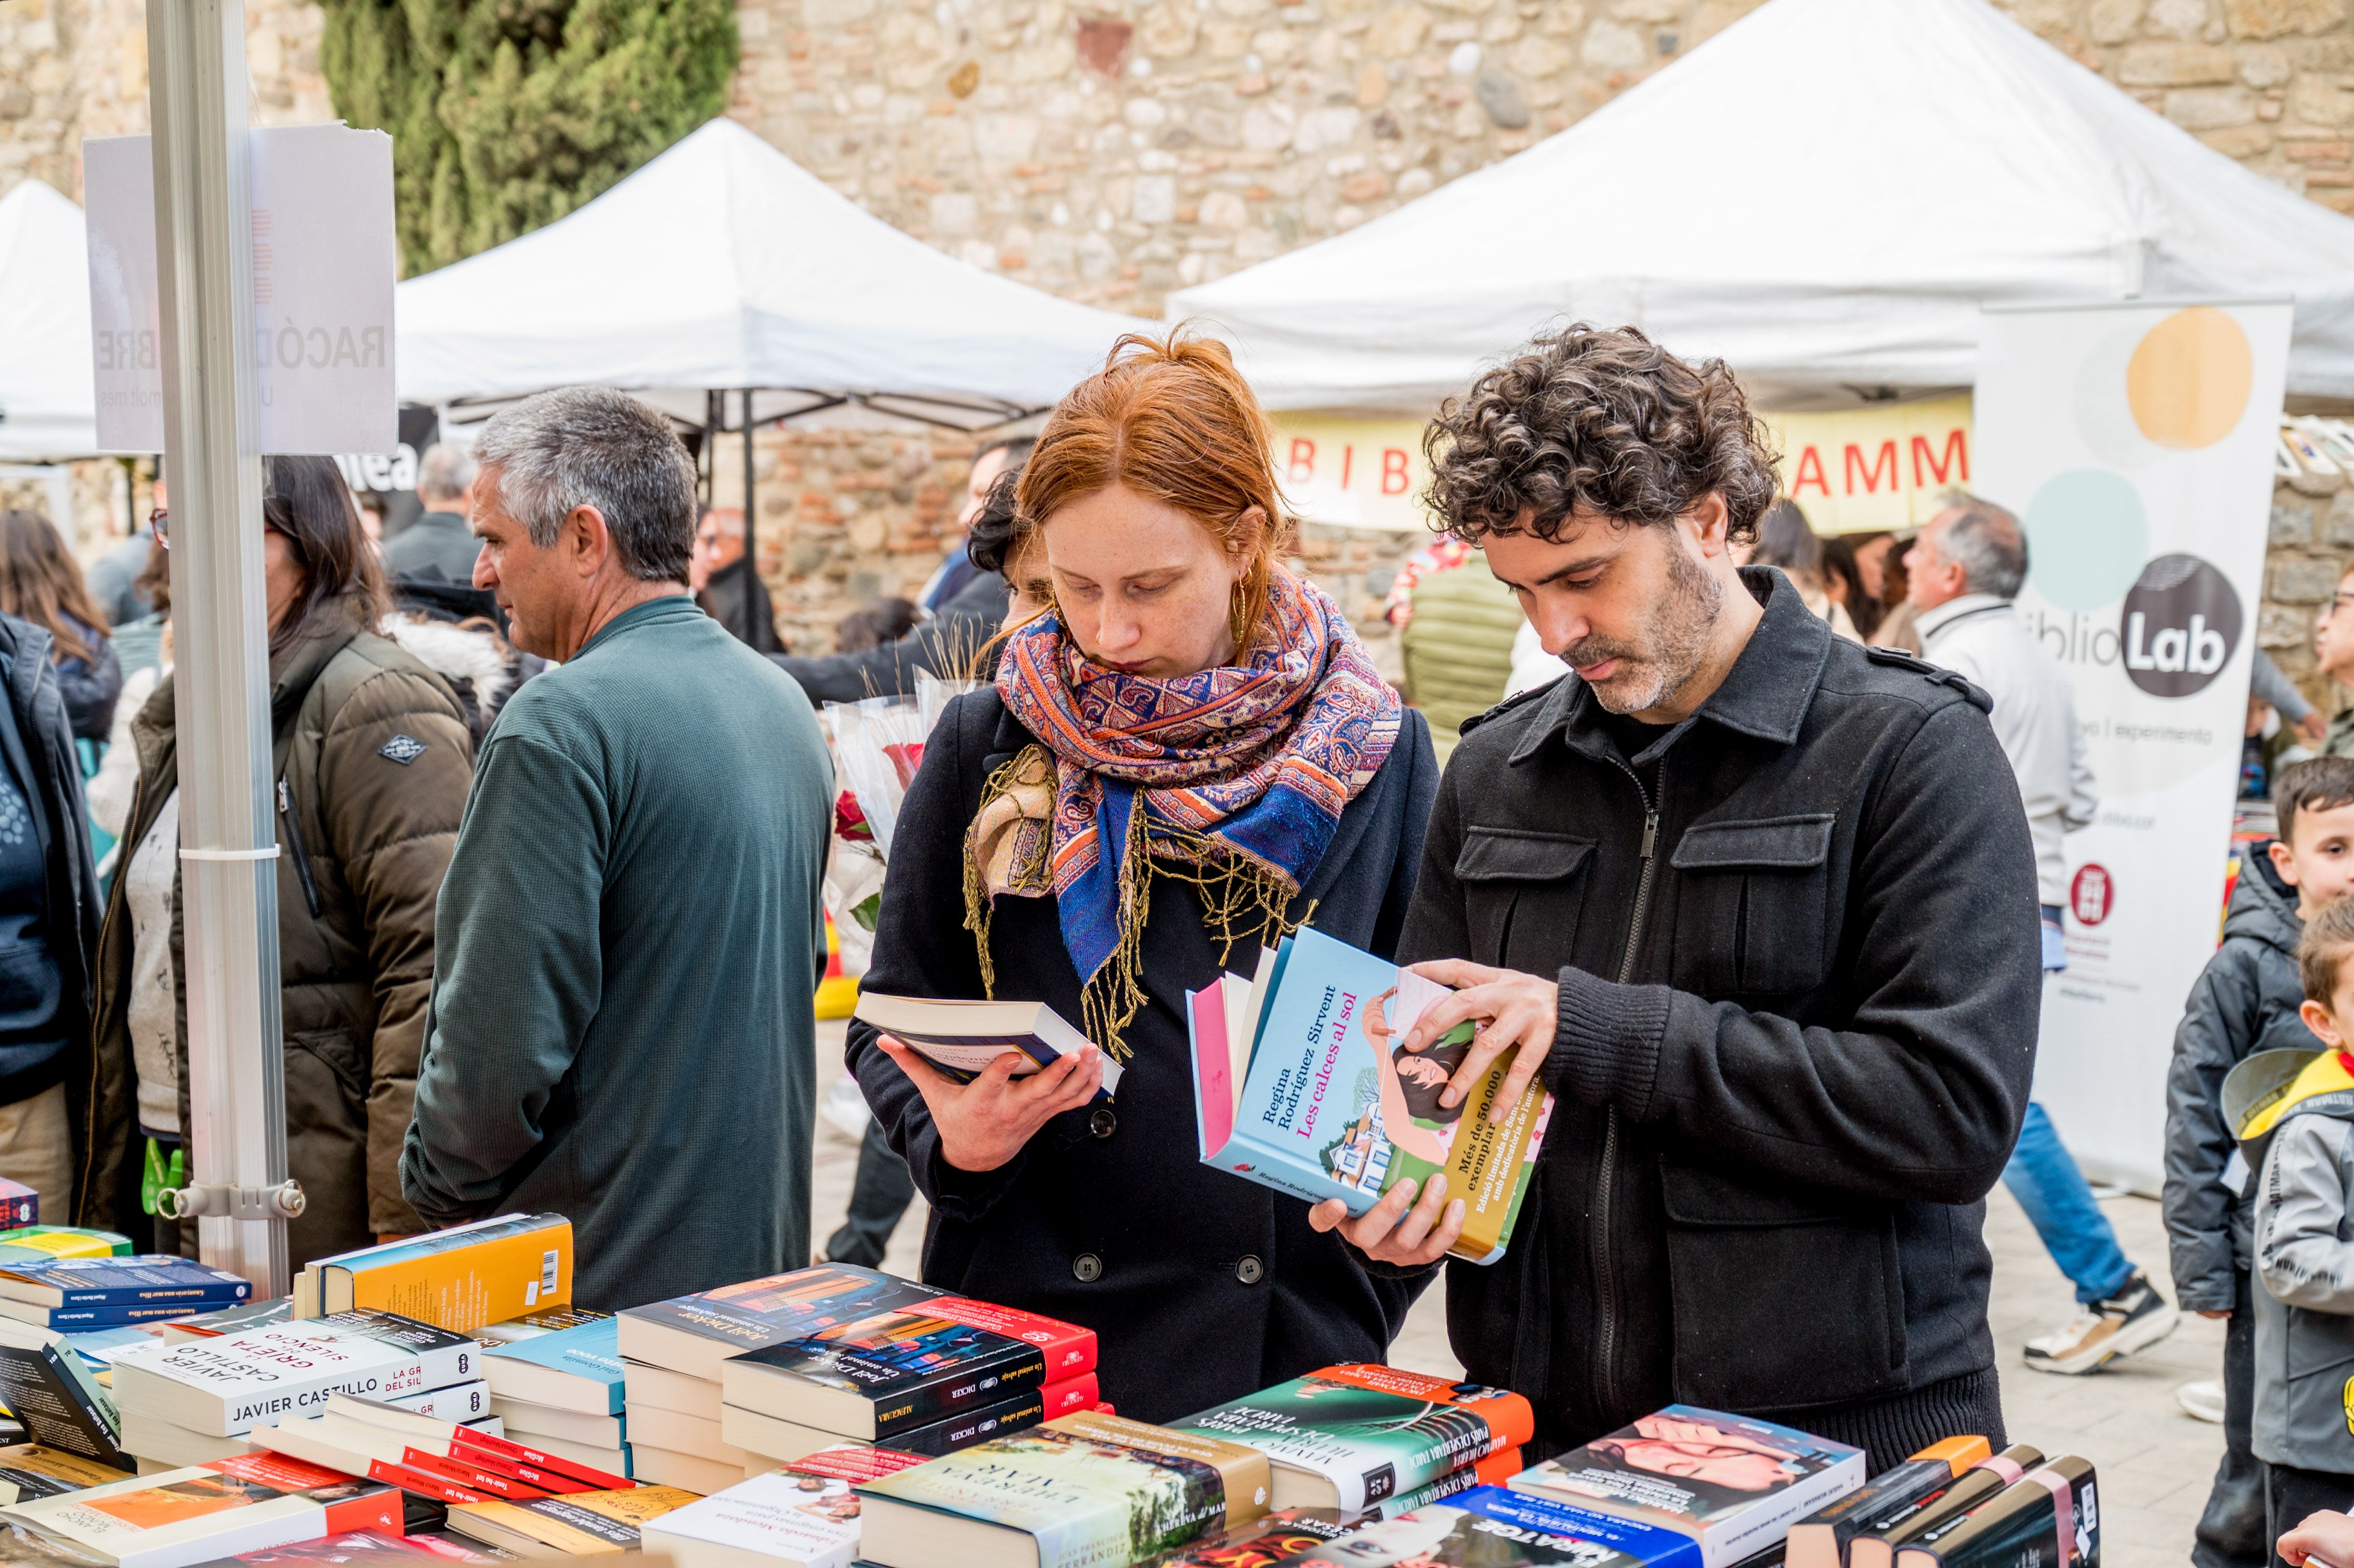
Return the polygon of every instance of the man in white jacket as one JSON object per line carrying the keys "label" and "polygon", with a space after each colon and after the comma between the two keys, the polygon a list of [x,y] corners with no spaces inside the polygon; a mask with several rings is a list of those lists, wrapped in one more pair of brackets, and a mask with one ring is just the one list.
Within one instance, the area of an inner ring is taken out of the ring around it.
{"label": "man in white jacket", "polygon": [[[2090,824],[2097,804],[2068,675],[2019,618],[2013,601],[2028,572],[2028,546],[2017,518],[1991,503],[1968,497],[1933,518],[1907,557],[1909,589],[1925,660],[1959,673],[1992,695],[1991,725],[2019,782],[2036,857],[2047,972],[2064,968],[2063,917],[2068,882],[2063,842],[2066,832]],[[2031,1103],[2004,1181],[2033,1223],[2058,1266],[2073,1282],[2083,1311],[2065,1327],[2029,1341],[2024,1357],[2031,1369],[2081,1374],[2163,1339],[2178,1323],[2177,1311],[2126,1257],[2042,1107]]]}

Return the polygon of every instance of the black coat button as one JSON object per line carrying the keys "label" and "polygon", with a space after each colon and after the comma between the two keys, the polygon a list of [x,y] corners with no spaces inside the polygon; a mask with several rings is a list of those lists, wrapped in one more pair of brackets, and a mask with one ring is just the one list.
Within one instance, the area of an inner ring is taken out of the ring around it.
{"label": "black coat button", "polygon": [[1235,1268],[1235,1277],[1239,1282],[1246,1286],[1257,1284],[1265,1276],[1264,1264],[1257,1255],[1246,1255],[1240,1259]]}
{"label": "black coat button", "polygon": [[1081,1254],[1073,1261],[1072,1271],[1076,1278],[1082,1283],[1093,1283],[1101,1277],[1103,1266],[1099,1257],[1092,1254]]}
{"label": "black coat button", "polygon": [[1094,1137],[1100,1139],[1109,1138],[1117,1128],[1117,1116],[1108,1108],[1097,1108],[1089,1119],[1089,1129]]}

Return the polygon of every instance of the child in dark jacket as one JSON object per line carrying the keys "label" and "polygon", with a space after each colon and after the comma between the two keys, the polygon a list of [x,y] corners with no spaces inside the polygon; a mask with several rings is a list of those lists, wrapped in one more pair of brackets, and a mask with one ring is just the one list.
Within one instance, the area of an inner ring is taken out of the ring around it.
{"label": "child in dark jacket", "polygon": [[2279,839],[2246,851],[2219,950],[2193,986],[2177,1034],[2169,1076],[2163,1209],[2179,1308],[2229,1320],[2224,1360],[2223,1400],[2226,1448],[2196,1532],[2192,1559],[2196,1568],[2260,1568],[2272,1555],[2265,1532],[2264,1472],[2251,1447],[2254,1339],[2249,1182],[2221,1107],[2222,1080],[2240,1061],[2261,1049],[2314,1050],[2318,1043],[2298,1015],[2304,996],[2295,955],[2306,916],[2354,888],[2354,758],[2320,758],[2282,768],[2274,794]]}

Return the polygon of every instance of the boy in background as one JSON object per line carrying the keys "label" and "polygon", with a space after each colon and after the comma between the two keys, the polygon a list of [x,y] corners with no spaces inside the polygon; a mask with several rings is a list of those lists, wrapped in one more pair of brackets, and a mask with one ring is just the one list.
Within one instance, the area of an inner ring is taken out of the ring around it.
{"label": "boy in background", "polygon": [[2347,1414],[2349,1374],[2354,1371],[2354,1241],[2345,1237],[2354,1195],[2354,1059],[2347,1054],[2354,1024],[2354,899],[2341,899],[2309,915],[2298,950],[2304,1020],[2321,1045],[2276,1102],[2264,1106],[2241,1129],[2245,1148],[2263,1150],[2253,1215],[2253,1257],[2264,1292],[2256,1298],[2253,1452],[2265,1467],[2267,1535],[2274,1538],[2317,1511],[2342,1506],[2354,1495],[2354,1427]]}
{"label": "boy in background", "polygon": [[[2354,888],[2354,758],[2322,758],[2283,768],[2274,792],[2279,839],[2248,851],[2226,919],[2221,945],[2192,989],[2177,1034],[2170,1073],[2163,1209],[2179,1308],[2228,1320],[2221,1404],[2227,1445],[2194,1537],[2195,1568],[2256,1568],[2270,1558],[2262,1468],[2251,1446],[2255,1335],[2248,1181],[2221,1109],[2221,1083],[2233,1066],[2258,1049],[2313,1050],[2317,1044],[2299,1013],[2306,997],[2295,955],[2307,917]],[[2189,1404],[2200,1388],[2184,1391]]]}

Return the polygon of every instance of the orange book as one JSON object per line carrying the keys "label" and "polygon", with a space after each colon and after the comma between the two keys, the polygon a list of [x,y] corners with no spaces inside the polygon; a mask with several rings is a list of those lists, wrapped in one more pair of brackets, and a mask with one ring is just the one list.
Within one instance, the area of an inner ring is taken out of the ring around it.
{"label": "orange book", "polygon": [[317,1316],[364,1308],[393,1312],[458,1333],[569,1303],[573,1279],[574,1240],[570,1222],[557,1213],[511,1216],[320,1260],[310,1266],[297,1288],[298,1308],[314,1306]]}

